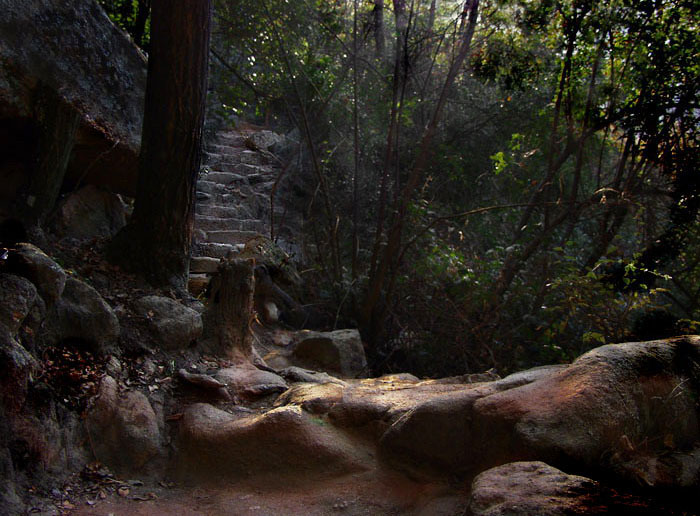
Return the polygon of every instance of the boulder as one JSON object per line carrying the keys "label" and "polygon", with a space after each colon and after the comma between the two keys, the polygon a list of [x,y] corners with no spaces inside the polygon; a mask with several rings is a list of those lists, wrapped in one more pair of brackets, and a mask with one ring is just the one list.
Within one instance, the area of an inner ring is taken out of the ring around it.
{"label": "boulder", "polygon": [[124,33],[112,24],[97,2],[77,0],[28,0],[20,3],[2,0],[0,4],[3,14],[0,20],[0,32],[3,36],[3,44],[0,48],[0,118],[29,119],[33,118],[37,90],[49,90],[79,114],[81,122],[68,174],[70,180],[112,185],[116,191],[133,194],[136,182],[137,160],[140,144],[146,77],[146,60]]}
{"label": "boulder", "polygon": [[32,373],[38,369],[38,364],[32,355],[20,344],[16,341],[7,329],[0,325],[0,398],[4,407],[10,412],[16,412],[21,408],[26,398],[28,383]]}
{"label": "boulder", "polygon": [[134,391],[120,392],[116,381],[111,376],[105,376],[101,383],[95,405],[86,416],[86,426],[92,448],[97,460],[120,474],[131,474],[147,471],[150,462],[159,455],[161,439],[155,413],[147,397],[142,392]]}
{"label": "boulder", "polygon": [[328,332],[321,332],[303,331],[298,333],[292,356],[294,361],[303,367],[310,369],[327,372],[340,377],[355,378],[367,373],[367,363],[363,345],[358,331],[353,329],[347,329]]}
{"label": "boulder", "polygon": [[268,151],[276,145],[280,144],[284,139],[284,137],[269,130],[252,131],[249,135],[247,135],[244,142],[247,147],[254,150],[261,150]]}
{"label": "boulder", "polygon": [[327,479],[334,476],[363,470],[370,459],[367,453],[351,443],[344,435],[336,431],[321,418],[310,415],[294,405],[273,409],[259,415],[229,413],[207,404],[199,403],[187,408],[180,423],[178,442],[179,452],[175,468],[177,480],[187,483],[207,481],[222,482],[236,482],[250,480],[286,485],[307,482],[314,479]]}
{"label": "boulder", "polygon": [[318,383],[333,383],[345,386],[345,382],[334,377],[326,373],[308,370],[294,366],[291,366],[278,371],[279,375],[289,382]]}
{"label": "boulder", "polygon": [[574,466],[580,471],[598,471],[602,468],[621,473],[628,471],[632,481],[635,467],[623,468],[621,464],[630,463],[641,454],[666,455],[671,450],[684,456],[681,465],[672,466],[668,471],[684,471],[686,476],[694,476],[693,446],[700,438],[699,416],[696,403],[700,381],[700,337],[684,337],[660,341],[609,345],[587,352],[569,366],[554,366],[518,373],[497,381],[470,385],[460,391],[423,401],[392,423],[381,439],[381,449],[387,456],[404,463],[445,471],[472,474],[497,465],[522,460],[541,460],[558,467]]}
{"label": "boulder", "polygon": [[62,294],[65,286],[67,276],[62,267],[49,257],[39,248],[29,243],[19,243],[12,251],[8,258],[7,268],[14,273],[29,279],[36,287],[43,300],[49,305],[54,304]]}
{"label": "boulder", "polygon": [[487,470],[474,479],[467,513],[473,516],[560,516],[575,514],[593,514],[590,500],[599,494],[599,485],[592,480],[584,477],[567,474],[542,462],[515,462]]}
{"label": "boulder", "polygon": [[135,307],[138,314],[144,317],[152,334],[158,345],[167,350],[180,350],[188,347],[201,336],[203,327],[200,313],[183,305],[174,299],[158,296],[146,296],[136,301]]}
{"label": "boulder", "polygon": [[52,345],[67,339],[73,339],[83,343],[92,352],[103,353],[115,344],[120,334],[120,328],[118,319],[114,312],[95,289],[80,280],[71,277],[66,280],[64,292],[55,307],[54,311],[50,313],[44,326],[44,339]]}
{"label": "boulder", "polygon": [[96,237],[113,237],[122,227],[126,226],[127,212],[126,207],[120,196],[108,190],[92,185],[88,185],[72,193],[60,203],[53,222],[57,236],[84,240]]}
{"label": "boulder", "polygon": [[306,411],[313,414],[327,414],[337,404],[342,402],[345,391],[345,387],[336,383],[304,383],[295,385],[278,397],[275,402],[275,406],[295,405],[300,407]]}
{"label": "boulder", "polygon": [[11,335],[15,336],[25,318],[29,314],[37,299],[37,291],[35,287],[28,279],[11,274],[0,273],[0,291],[3,295],[0,299],[0,327],[4,326],[8,329]]}
{"label": "boulder", "polygon": [[237,366],[223,369],[218,372],[216,376],[217,380],[227,385],[230,390],[234,395],[251,398],[282,392],[287,389],[287,385],[283,378],[276,374],[268,371],[263,371],[248,363],[242,363]]}

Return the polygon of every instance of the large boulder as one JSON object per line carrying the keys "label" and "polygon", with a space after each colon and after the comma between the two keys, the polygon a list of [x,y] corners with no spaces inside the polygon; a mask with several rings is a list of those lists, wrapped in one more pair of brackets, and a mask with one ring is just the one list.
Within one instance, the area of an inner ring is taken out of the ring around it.
{"label": "large boulder", "polygon": [[19,411],[25,401],[29,379],[38,368],[38,364],[32,355],[19,343],[13,338],[8,329],[0,325],[0,399],[6,410],[13,413]]}
{"label": "large boulder", "polygon": [[116,343],[120,333],[120,326],[116,314],[95,289],[82,281],[71,277],[66,280],[65,288],[61,297],[44,325],[44,339],[52,345],[64,340],[74,340],[80,342],[93,352],[103,353],[109,350]]}
{"label": "large boulder", "polygon": [[579,476],[567,474],[542,462],[515,462],[485,471],[474,479],[468,513],[472,516],[560,516],[576,514],[590,514],[592,498],[598,495],[599,487],[593,480]]}
{"label": "large boulder", "polygon": [[147,397],[139,391],[128,391],[120,393],[117,382],[111,376],[105,376],[100,385],[98,396],[94,406],[86,417],[86,426],[93,451],[98,460],[120,474],[138,473],[149,470],[150,462],[159,456],[160,452],[161,437],[155,413]]}
{"label": "large boulder", "polygon": [[12,336],[15,336],[21,325],[24,320],[30,312],[36,301],[37,295],[37,291],[35,287],[28,279],[11,274],[0,273],[0,291],[3,295],[0,299],[0,327],[4,326],[8,329]]}
{"label": "large boulder", "polygon": [[127,212],[126,207],[120,196],[108,190],[92,185],[88,185],[71,194],[61,202],[55,216],[54,223],[55,231],[59,236],[73,238],[81,240],[97,237],[112,237],[126,224]]}
{"label": "large boulder", "polygon": [[346,329],[329,332],[302,331],[297,335],[292,356],[295,362],[305,368],[326,372],[340,377],[355,378],[367,374],[367,362],[361,338],[358,331],[354,329]]}
{"label": "large boulder", "polygon": [[48,256],[40,249],[32,244],[19,242],[9,255],[7,267],[13,273],[29,279],[36,287],[43,300],[49,305],[54,304],[61,296],[65,286],[67,275],[60,265]]}
{"label": "large boulder", "polygon": [[280,407],[258,415],[229,413],[207,404],[199,403],[187,408],[180,423],[176,469],[176,478],[185,483],[207,481],[230,482],[250,479],[283,484],[303,483],[313,479],[327,479],[335,475],[361,471],[370,460],[368,453],[356,446],[321,418],[310,415],[295,406]]}
{"label": "large boulder", "polygon": [[216,379],[227,385],[230,390],[234,395],[249,398],[253,398],[281,392],[287,390],[287,385],[284,379],[278,375],[269,371],[264,371],[257,368],[251,364],[243,362],[237,366],[223,369],[217,373]]}
{"label": "large boulder", "polygon": [[78,113],[81,122],[68,175],[74,182],[105,183],[122,192],[133,193],[136,181],[137,159],[140,143],[144,94],[146,81],[146,60],[124,33],[113,25],[97,2],[78,0],[29,0],[21,2],[0,0],[0,32],[3,42],[0,48],[0,119],[9,120],[11,138],[16,137],[12,133],[22,133],[19,143],[25,145],[34,133],[24,121],[34,118],[37,92],[48,90]]}
{"label": "large boulder", "polygon": [[632,464],[642,453],[657,457],[672,450],[689,460],[676,459],[677,466],[670,467],[669,471],[681,470],[692,476],[694,471],[693,446],[700,438],[700,430],[697,400],[700,390],[700,337],[684,337],[670,340],[604,346],[587,353],[568,366],[542,368],[517,374],[498,381],[475,385],[458,392],[424,401],[394,422],[382,437],[382,451],[393,459],[452,472],[475,473],[496,465],[522,460],[542,460],[558,467],[573,465],[578,469],[592,471],[602,468],[632,475],[635,467],[620,467],[626,463]]}
{"label": "large boulder", "polygon": [[153,337],[160,347],[169,350],[178,350],[185,349],[201,336],[203,328],[201,314],[195,310],[187,307],[173,299],[160,296],[146,296],[136,301],[135,306],[137,313],[145,319]]}

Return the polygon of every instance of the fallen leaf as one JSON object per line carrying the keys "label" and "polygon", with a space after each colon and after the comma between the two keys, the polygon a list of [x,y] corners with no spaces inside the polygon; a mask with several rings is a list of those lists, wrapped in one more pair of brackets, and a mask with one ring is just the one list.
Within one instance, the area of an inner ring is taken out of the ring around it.
{"label": "fallen leaf", "polygon": [[117,492],[119,496],[124,497],[128,496],[128,495],[130,492],[129,488],[124,486],[120,487],[119,487]]}

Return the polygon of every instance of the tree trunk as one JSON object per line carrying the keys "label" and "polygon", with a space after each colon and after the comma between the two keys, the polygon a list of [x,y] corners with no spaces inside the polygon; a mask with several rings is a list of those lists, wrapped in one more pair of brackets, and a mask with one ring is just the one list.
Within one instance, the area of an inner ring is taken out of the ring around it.
{"label": "tree trunk", "polygon": [[385,47],[384,24],[384,0],[374,0],[374,6],[373,13],[374,21],[373,25],[374,33],[376,54],[379,59],[383,58]]}
{"label": "tree trunk", "polygon": [[234,359],[240,362],[253,360],[253,336],[250,326],[254,313],[255,275],[254,277],[255,261],[251,259],[227,259],[220,264],[211,295],[211,302],[207,318],[207,325],[214,329],[214,344],[211,351]]}
{"label": "tree trunk", "polygon": [[113,241],[110,253],[115,260],[125,265],[128,269],[143,273],[154,286],[173,287],[182,293],[186,287],[194,214],[195,186],[200,167],[207,80],[211,11],[211,0],[181,0],[177,2],[154,0],[152,6],[151,49],[149,60],[138,187],[132,223]]}

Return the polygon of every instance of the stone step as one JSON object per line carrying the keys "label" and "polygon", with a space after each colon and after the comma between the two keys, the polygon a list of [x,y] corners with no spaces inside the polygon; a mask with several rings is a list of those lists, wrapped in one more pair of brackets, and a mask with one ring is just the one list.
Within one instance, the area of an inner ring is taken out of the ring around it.
{"label": "stone step", "polygon": [[206,242],[228,244],[243,244],[252,238],[258,237],[260,233],[256,231],[230,230],[216,230],[206,232]]}
{"label": "stone step", "polygon": [[218,143],[223,145],[234,146],[234,147],[238,146],[243,147],[245,144],[246,137],[236,132],[229,133],[218,133]]}
{"label": "stone step", "polygon": [[259,152],[249,150],[245,150],[240,153],[240,162],[245,164],[254,165],[260,165],[268,163],[270,159],[264,158]]}
{"label": "stone step", "polygon": [[248,179],[243,175],[230,171],[211,170],[202,178],[207,182],[211,182],[225,185],[239,183],[247,183]]}
{"label": "stone step", "polygon": [[227,230],[260,231],[265,231],[265,226],[262,221],[255,219],[224,218],[205,216],[195,216],[195,228],[204,230],[204,231]]}
{"label": "stone step", "polygon": [[240,162],[233,160],[229,158],[223,158],[219,159],[211,160],[207,162],[207,168],[210,172],[213,171],[230,172],[237,173],[240,166]]}
{"label": "stone step", "polygon": [[241,146],[234,145],[228,144],[212,144],[208,146],[209,154],[230,155],[234,154],[237,155],[244,151],[245,147]]}
{"label": "stone step", "polygon": [[219,264],[221,263],[219,258],[215,258],[207,256],[193,256],[190,261],[190,273],[203,274],[212,274],[217,272]]}
{"label": "stone step", "polygon": [[242,206],[235,204],[217,205],[219,204],[200,204],[196,206],[196,215],[201,216],[223,218],[239,218],[244,219],[253,218],[249,208],[246,206]]}
{"label": "stone step", "polygon": [[195,255],[216,258],[224,258],[229,252],[238,253],[244,249],[244,244],[226,244],[211,242],[198,243],[195,250]]}

